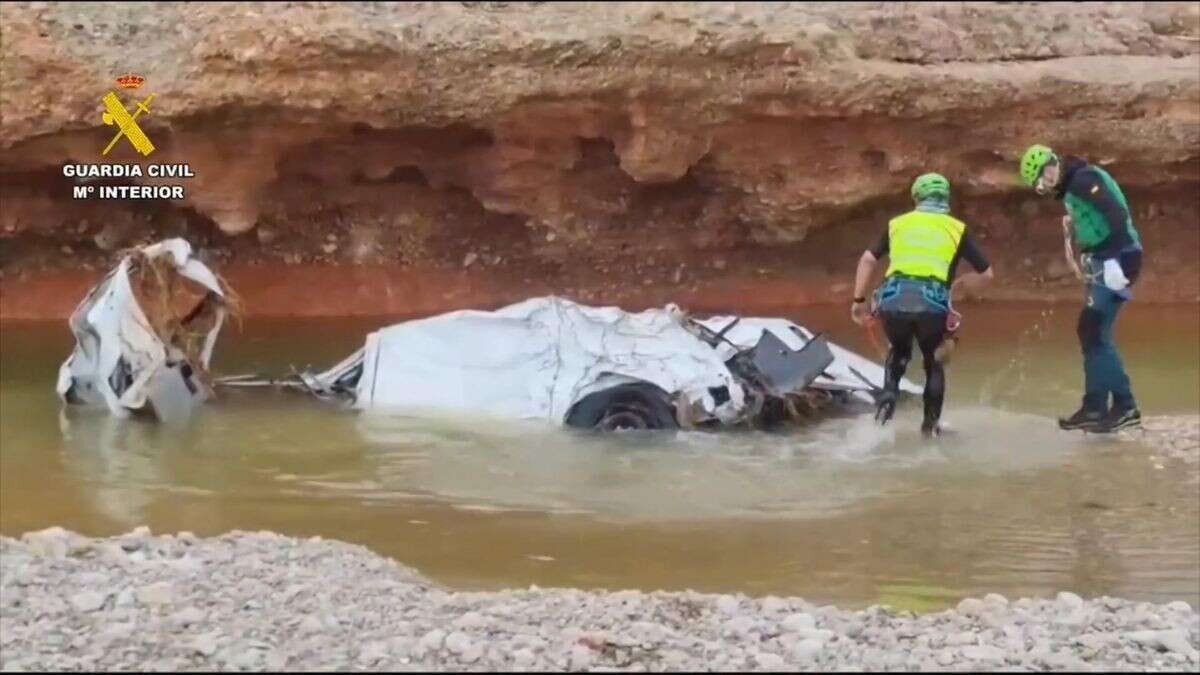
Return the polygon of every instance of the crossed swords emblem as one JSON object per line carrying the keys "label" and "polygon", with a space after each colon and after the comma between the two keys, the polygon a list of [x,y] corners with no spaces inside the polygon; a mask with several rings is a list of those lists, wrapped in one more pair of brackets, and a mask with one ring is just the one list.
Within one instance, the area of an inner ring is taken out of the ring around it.
{"label": "crossed swords emblem", "polygon": [[102,98],[106,110],[102,115],[102,120],[105,125],[115,125],[120,129],[101,154],[106,156],[122,136],[126,137],[141,155],[147,156],[153,152],[155,147],[138,125],[135,119],[143,112],[150,113],[149,104],[156,94],[152,94],[143,101],[137,103],[137,109],[131,116],[115,93],[111,91]]}

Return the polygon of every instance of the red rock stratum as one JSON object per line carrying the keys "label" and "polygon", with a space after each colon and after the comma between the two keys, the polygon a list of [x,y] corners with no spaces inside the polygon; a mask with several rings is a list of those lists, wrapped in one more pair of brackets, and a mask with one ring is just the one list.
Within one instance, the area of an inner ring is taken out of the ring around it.
{"label": "red rock stratum", "polygon": [[[385,4],[299,3],[6,3],[0,6],[0,279],[3,317],[64,315],[119,248],[157,237],[183,234],[239,283],[252,314],[405,312],[501,302],[548,290],[591,302],[649,302],[670,296],[725,303],[845,301],[855,258],[895,213],[908,207],[907,188],[916,174],[935,169],[951,178],[956,212],[975,228],[1000,277],[989,298],[1077,298],[1078,288],[1061,259],[1060,205],[1034,196],[1016,183],[1016,158],[1029,142],[1043,142],[1104,164],[1125,187],[1148,249],[1141,298],[1168,301],[1200,299],[1200,5],[1193,3],[463,3]],[[124,72],[147,78],[138,95],[156,94],[151,113],[138,120],[159,149],[147,160],[120,143],[106,161],[191,164],[182,202],[74,201],[63,163],[97,162],[113,130],[101,122],[101,97]]]}

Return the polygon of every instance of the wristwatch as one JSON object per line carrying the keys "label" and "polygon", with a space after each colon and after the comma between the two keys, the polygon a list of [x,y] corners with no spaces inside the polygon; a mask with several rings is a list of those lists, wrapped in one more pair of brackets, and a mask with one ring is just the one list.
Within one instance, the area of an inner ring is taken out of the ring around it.
{"label": "wristwatch", "polygon": [[867,298],[859,296],[861,297],[857,297],[853,298],[853,303],[856,304],[865,303]]}

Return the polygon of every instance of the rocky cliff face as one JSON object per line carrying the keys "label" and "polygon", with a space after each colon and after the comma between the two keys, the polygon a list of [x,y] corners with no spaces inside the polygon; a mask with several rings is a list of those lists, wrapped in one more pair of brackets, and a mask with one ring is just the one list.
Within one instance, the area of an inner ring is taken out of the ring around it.
{"label": "rocky cliff face", "polygon": [[[104,266],[114,250],[152,237],[183,234],[240,283],[253,313],[316,311],[309,295],[279,291],[279,278],[304,286],[319,278],[329,294],[365,283],[418,284],[433,300],[364,293],[323,303],[332,311],[392,311],[511,299],[552,290],[586,301],[656,301],[668,297],[726,302],[843,300],[856,256],[894,214],[908,207],[908,184],[921,171],[940,170],[955,186],[955,211],[974,227],[1003,280],[991,298],[1074,297],[1078,291],[1061,259],[1060,206],[1016,185],[1016,158],[1035,140],[1103,163],[1125,187],[1148,248],[1144,297],[1195,301],[1200,295],[1195,265],[1200,239],[1200,6],[1195,3],[827,3],[823,4],[465,3],[392,4],[270,3],[165,5],[12,3],[0,6],[0,188],[0,262],[6,315],[37,314],[34,290],[57,269]],[[138,96],[157,95],[139,122],[159,149],[147,160],[123,142],[104,161],[191,164],[195,179],[140,179],[140,183],[183,183],[186,198],[173,202],[74,201],[63,163],[96,162],[114,130],[101,122],[101,97],[127,71],[147,78]]]}

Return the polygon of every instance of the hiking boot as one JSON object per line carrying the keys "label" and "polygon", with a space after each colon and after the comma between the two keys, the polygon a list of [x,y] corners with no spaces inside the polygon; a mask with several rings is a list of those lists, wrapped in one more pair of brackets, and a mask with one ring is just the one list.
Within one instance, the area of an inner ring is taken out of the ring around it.
{"label": "hiking boot", "polygon": [[1114,407],[1103,419],[1098,426],[1097,431],[1106,432],[1113,432],[1122,429],[1141,425],[1141,417],[1140,410],[1136,407],[1120,409]]}
{"label": "hiking boot", "polygon": [[1101,411],[1089,410],[1085,408],[1081,408],[1068,418],[1058,418],[1059,427],[1064,430],[1093,430],[1099,427],[1105,418],[1105,414]]}

